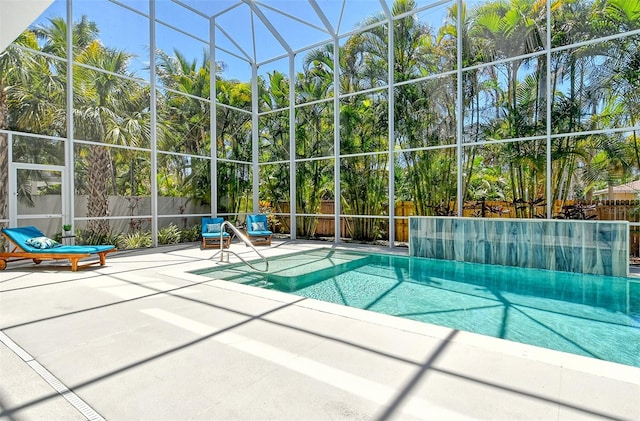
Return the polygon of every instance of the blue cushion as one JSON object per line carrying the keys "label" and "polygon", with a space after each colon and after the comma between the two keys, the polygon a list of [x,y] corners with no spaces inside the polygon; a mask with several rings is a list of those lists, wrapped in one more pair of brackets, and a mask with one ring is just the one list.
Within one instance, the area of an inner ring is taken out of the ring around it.
{"label": "blue cushion", "polygon": [[103,252],[110,250],[115,249],[115,245],[59,245],[59,246],[46,250],[47,253],[62,254],[91,254]]}
{"label": "blue cushion", "polygon": [[272,232],[268,230],[265,230],[261,231],[247,231],[247,235],[250,237],[267,237],[272,235]]}
{"label": "blue cushion", "polygon": [[[204,232],[206,233],[202,233],[202,237],[207,238],[219,238],[221,233],[220,232],[216,232],[212,233]],[[222,236],[225,237],[229,237],[230,235],[226,232],[222,232]]]}
{"label": "blue cushion", "polygon": [[219,223],[215,223],[211,224],[206,224],[207,232],[210,233],[218,233],[220,232],[221,224]]}
{"label": "blue cushion", "polygon": [[262,231],[266,230],[264,222],[255,222],[251,223],[251,231]]}
{"label": "blue cushion", "polygon": [[28,238],[25,242],[29,245],[38,249],[48,249],[61,246],[58,242],[45,236],[38,237]]}

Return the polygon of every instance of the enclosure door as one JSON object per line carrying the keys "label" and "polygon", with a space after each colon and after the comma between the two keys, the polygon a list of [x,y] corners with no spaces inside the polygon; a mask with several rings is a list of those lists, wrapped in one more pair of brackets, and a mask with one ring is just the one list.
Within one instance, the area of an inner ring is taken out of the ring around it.
{"label": "enclosure door", "polygon": [[14,163],[12,167],[11,190],[9,205],[9,212],[10,226],[15,227],[33,225],[40,229],[46,236],[53,238],[62,233],[63,216],[65,211],[64,191],[65,167],[59,166],[19,163]]}

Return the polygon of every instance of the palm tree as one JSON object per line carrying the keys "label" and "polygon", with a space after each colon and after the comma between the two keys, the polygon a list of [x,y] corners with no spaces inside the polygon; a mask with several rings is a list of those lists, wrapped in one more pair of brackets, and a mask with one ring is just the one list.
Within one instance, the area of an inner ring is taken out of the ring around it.
{"label": "palm tree", "polygon": [[174,50],[174,56],[170,57],[164,52],[158,51],[158,77],[164,87],[188,94],[181,95],[170,92],[165,93],[165,109],[163,109],[162,118],[170,129],[167,134],[172,133],[171,137],[165,139],[168,144],[162,145],[162,150],[180,151],[193,154],[208,155],[210,144],[210,139],[208,127],[210,116],[210,110],[209,103],[203,100],[210,98],[209,86],[210,82],[209,53],[204,51],[200,64],[195,60],[189,62],[185,56],[177,50]]}
{"label": "palm tree", "polygon": [[[553,133],[571,133],[592,129],[589,116],[595,104],[589,75],[596,64],[594,57],[589,51],[590,47],[582,47],[569,49],[563,54],[554,54],[550,61],[551,77],[551,113]],[[553,140],[551,153],[552,163],[551,186],[551,200],[563,203],[571,196],[587,187],[581,179],[580,168],[588,164],[592,153],[589,139],[585,136],[567,136]],[[552,33],[552,46],[556,47],[582,41],[595,35],[591,27],[592,16],[591,5],[584,2],[564,2],[558,1],[553,9],[551,33]]]}
{"label": "palm tree", "polygon": [[[546,98],[546,63],[544,54],[534,59],[510,58],[524,54],[533,53],[544,49],[546,9],[544,1],[511,0],[485,3],[477,7],[471,15],[469,34],[474,38],[482,55],[479,59],[483,61],[508,60],[493,66],[487,66],[480,75],[478,87],[488,86],[487,93],[493,102],[475,103],[476,112],[485,107],[488,111],[485,116],[471,114],[478,123],[483,117],[487,119],[482,128],[484,137],[499,139],[524,137],[544,134],[546,126]],[[510,198],[516,203],[544,193],[545,156],[544,143],[528,142],[514,142],[503,145],[500,161],[507,161]],[[470,155],[469,164],[476,162],[474,149]],[[469,168],[466,180],[470,180],[473,168]],[[532,71],[524,73],[530,65]],[[525,217],[524,213],[517,216]]]}
{"label": "palm tree", "polygon": [[[622,127],[627,126],[634,127],[640,123],[640,60],[640,42],[632,36],[627,38],[601,44],[599,53],[604,60],[601,66],[595,68],[595,82],[606,92],[605,103],[605,108],[601,114],[600,120],[608,126]],[[640,29],[640,5],[639,1],[621,0],[609,0],[600,6],[598,1],[594,8],[594,14],[601,19],[600,25],[607,27],[604,33],[613,32],[631,31]],[[633,158],[636,168],[640,168],[640,148],[638,130],[633,130],[630,135],[630,140],[633,147]]]}
{"label": "palm tree", "polygon": [[[562,55],[554,56],[552,67],[554,100],[552,114],[554,132],[577,132],[602,128],[636,126],[640,100],[638,95],[639,79],[637,72],[639,52],[638,43],[629,38],[575,48]],[[627,138],[620,136],[568,136],[554,142],[552,154],[553,162],[553,198],[564,201],[575,190],[585,191],[588,198],[594,189],[608,184],[610,188],[616,183],[626,181],[632,171],[632,167],[640,168],[640,149],[636,132],[632,130]],[[640,28],[640,7],[636,1],[612,0],[594,2],[590,4],[565,2],[555,10],[552,32],[554,46],[564,45],[614,33]],[[563,92],[558,92],[556,86],[561,84],[567,87]]]}
{"label": "palm tree", "polygon": [[[22,76],[14,74],[17,72],[25,71],[29,68],[26,64],[28,58],[19,47],[11,45],[0,56],[0,130],[5,130],[10,128],[9,123],[9,113],[8,92],[19,80],[25,78],[24,73]],[[8,140],[7,135],[0,133],[0,177],[4,180],[8,180],[9,171]],[[0,218],[7,218],[8,194],[8,183],[4,182],[0,185]],[[32,33],[24,33],[16,42],[16,44],[29,44],[35,48],[38,43]]]}
{"label": "palm tree", "polygon": [[[333,123],[334,119],[333,106],[333,101],[323,101],[300,106],[296,110],[296,158],[316,158],[330,156],[333,152]],[[311,214],[316,214],[320,212],[321,200],[333,198],[333,167],[334,163],[327,160],[312,160],[297,163],[295,168],[296,180],[296,207],[298,213]],[[306,55],[303,70],[296,78],[296,102],[300,104],[327,99],[333,96],[334,92],[333,81],[333,47],[329,47],[315,49]],[[313,217],[299,218],[297,225],[297,234],[301,237],[310,237],[314,235],[317,224],[317,218]]]}
{"label": "palm tree", "polygon": [[[360,215],[382,215],[387,214],[388,204],[388,153],[368,155],[342,158],[340,163],[341,173],[341,193],[344,204],[345,213]],[[366,96],[354,96],[343,102],[341,109],[341,154],[351,154],[385,150],[388,146],[386,129],[387,123],[387,101],[374,102]],[[380,220],[368,218],[353,218],[351,233],[353,239],[369,241],[377,239],[381,233]]]}
{"label": "palm tree", "polygon": [[[0,55],[0,129],[6,129],[58,136],[66,134],[64,112],[60,104],[64,104],[64,76],[51,69],[57,68],[50,61],[39,55],[27,52],[23,47],[35,50],[39,49],[37,37],[33,31],[27,30]],[[35,162],[47,162],[46,154],[38,153],[37,148],[51,152],[51,148],[56,149],[58,145],[37,144],[28,151],[21,151],[23,144],[14,145],[14,157],[42,157],[43,161]],[[8,140],[6,134],[0,134],[0,175],[7,181],[9,172]],[[8,191],[7,182],[0,185],[0,218],[7,217]],[[25,201],[28,205],[32,201],[27,190],[19,190],[17,199]],[[35,172],[31,174],[37,179],[39,173]]]}
{"label": "palm tree", "polygon": [[[437,208],[441,212],[450,213],[456,189],[455,149],[450,148],[431,150],[422,150],[422,148],[452,144],[456,133],[455,107],[456,99],[456,90],[453,78],[439,78],[404,84],[396,87],[394,117],[395,115],[396,142],[403,150],[399,156],[396,173],[399,177],[399,198],[414,200],[417,215],[431,215]],[[399,81],[408,81],[449,69],[455,61],[455,45],[451,44],[448,37],[436,36],[433,29],[410,16],[396,22],[394,26],[394,80]],[[413,0],[394,1],[392,12],[396,15],[411,11],[417,6]]]}
{"label": "palm tree", "polygon": [[[158,52],[157,72],[161,85],[172,90],[166,90],[159,103],[159,121],[163,122],[163,128],[159,137],[159,148],[163,151],[180,152],[208,157],[211,145],[211,139],[209,126],[211,105],[209,101],[210,95],[210,61],[208,52],[204,49],[201,61],[194,60],[190,61],[178,50],[174,50],[174,55],[170,56],[162,50]],[[203,203],[211,203],[210,161],[205,159],[194,159],[172,154],[161,154],[159,158],[159,194],[164,195],[185,196]],[[183,95],[173,91],[184,93]]]}
{"label": "palm tree", "polygon": [[[137,84],[116,74],[128,75],[127,66],[130,56],[123,52],[106,48],[97,40],[98,28],[84,16],[72,29],[74,56],[75,60],[92,68],[81,66],[75,67],[74,88],[75,95],[74,116],[76,137],[97,142],[125,145],[140,145],[143,140],[149,138],[148,118],[143,110],[149,110],[148,93],[140,89]],[[1,75],[12,75],[13,81],[9,94],[10,120],[17,130],[57,136],[66,136],[66,94],[66,62],[62,60],[47,59],[43,56],[22,54],[20,49],[14,48],[7,56],[13,61],[4,61],[5,65],[10,65],[13,70]],[[106,146],[97,146],[86,156],[87,166],[78,160],[78,169],[87,168],[87,180],[76,182],[76,187],[86,186],[88,195],[88,216],[99,217],[107,216],[109,211],[107,196],[110,188],[114,191],[113,161]],[[46,52],[63,58],[70,56],[66,42],[67,25],[62,18],[53,18],[49,23],[24,33],[22,39],[29,48]],[[89,221],[87,229],[99,238],[109,232],[107,220],[94,219]],[[29,61],[17,62],[23,57],[29,57]],[[37,37],[42,41],[41,46],[36,42]],[[105,69],[111,74],[94,69]]]}
{"label": "palm tree", "polygon": [[227,105],[218,105],[216,109],[217,115],[216,139],[218,157],[234,161],[246,162],[246,164],[241,164],[234,162],[219,162],[217,166],[218,188],[218,212],[240,213],[241,209],[248,210],[251,185],[249,166],[251,162],[252,145],[251,138],[251,91],[249,84],[233,80],[228,81],[216,78],[216,91],[218,103]]}
{"label": "palm tree", "polygon": [[[286,161],[290,159],[289,131],[290,127],[289,115],[289,79],[275,69],[272,73],[268,73],[268,81],[259,78],[260,106],[261,111],[272,111],[260,117],[260,162],[271,162]],[[260,169],[260,199],[269,202],[277,212],[283,212],[282,203],[290,201],[290,168],[286,165],[275,164],[277,165],[263,165]]]}
{"label": "palm tree", "polygon": [[[143,111],[149,107],[148,93],[141,92],[139,84],[116,75],[125,75],[132,76],[128,71],[128,64],[131,56],[123,51],[106,48],[97,40],[87,45],[76,57],[76,61],[92,67],[78,67],[74,77],[74,92],[78,93],[74,106],[74,120],[76,137],[101,143],[134,146],[148,144],[150,132],[148,112]],[[92,147],[87,157],[87,180],[86,184],[88,191],[87,216],[99,218],[109,215],[108,195],[110,191],[114,192],[114,182],[115,176],[111,151],[107,146],[98,145]],[[96,242],[110,234],[108,219],[91,219],[87,224],[87,229]],[[108,72],[93,69],[103,69]]]}
{"label": "palm tree", "polygon": [[[439,29],[437,43],[443,50],[448,52],[447,56],[453,58],[457,49],[459,38],[462,46],[462,64],[464,68],[474,66],[485,60],[484,55],[487,47],[483,39],[474,34],[474,23],[471,12],[469,13],[465,3],[461,3],[460,20],[458,18],[458,4],[455,4],[448,9],[447,17],[443,26]],[[483,95],[490,90],[490,85],[483,83],[481,70],[475,69],[465,71],[462,76],[462,99],[463,103],[462,116],[464,127],[465,140],[472,142],[482,141],[483,132],[481,111]],[[483,167],[485,160],[478,155],[480,148],[472,146],[465,148],[464,157],[462,196],[466,200],[476,200],[482,197],[480,192],[485,192],[487,196],[491,196],[491,191],[502,191],[502,186],[496,185],[503,178],[491,176],[492,172]],[[483,181],[477,177],[486,177]],[[484,185],[478,189],[478,184]]]}

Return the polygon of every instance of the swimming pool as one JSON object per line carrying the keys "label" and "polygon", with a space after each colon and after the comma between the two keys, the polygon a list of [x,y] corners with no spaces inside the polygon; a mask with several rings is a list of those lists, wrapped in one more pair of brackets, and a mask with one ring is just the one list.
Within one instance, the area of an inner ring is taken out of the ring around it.
{"label": "swimming pool", "polygon": [[195,273],[219,279],[260,287],[461,330],[614,362],[640,367],[640,279],[601,276],[430,259],[329,249],[311,251],[270,258],[270,273],[257,273],[243,264],[234,264],[213,270],[202,270]]}

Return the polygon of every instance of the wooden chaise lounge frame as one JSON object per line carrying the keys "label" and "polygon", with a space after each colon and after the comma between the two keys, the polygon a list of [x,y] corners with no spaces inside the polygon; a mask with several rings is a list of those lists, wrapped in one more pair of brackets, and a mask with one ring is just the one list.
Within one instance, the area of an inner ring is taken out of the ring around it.
{"label": "wooden chaise lounge frame", "polygon": [[[34,226],[26,226],[28,227],[10,228],[2,228],[2,235],[10,242],[11,252],[0,252],[0,270],[4,270],[9,261],[15,261],[32,259],[35,264],[39,264],[44,260],[69,260],[71,264],[71,270],[73,271],[93,265],[100,264],[101,266],[105,265],[106,258],[106,254],[117,251],[114,245],[79,246],[71,245],[65,245],[49,249],[39,249],[29,246],[26,242],[27,238],[41,237],[45,235]],[[79,264],[80,259],[89,257],[94,254],[99,257],[99,261],[95,261]]]}

